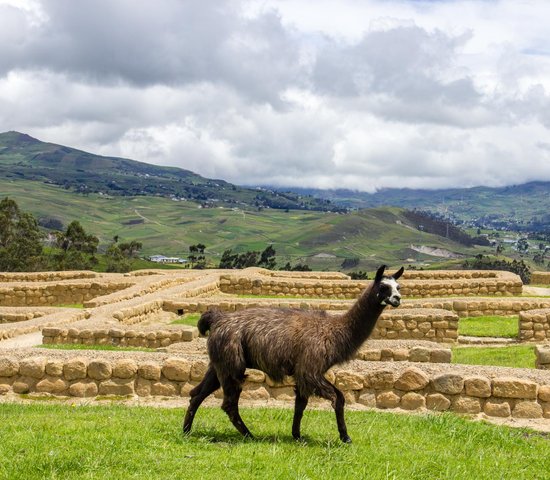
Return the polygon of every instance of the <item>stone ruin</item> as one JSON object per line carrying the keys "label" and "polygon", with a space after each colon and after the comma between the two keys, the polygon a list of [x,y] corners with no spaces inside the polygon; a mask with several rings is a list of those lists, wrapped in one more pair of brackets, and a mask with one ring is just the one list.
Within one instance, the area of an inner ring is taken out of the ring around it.
{"label": "stone ruin", "polygon": [[[369,281],[352,281],[344,274],[332,272],[281,272],[252,268],[241,271],[221,270],[146,270],[123,274],[106,274],[90,272],[47,272],[23,274],[0,273],[0,395],[8,397],[17,395],[70,397],[135,396],[187,397],[191,389],[202,379],[207,365],[204,339],[199,338],[196,327],[171,323],[185,313],[203,312],[212,306],[227,311],[263,306],[327,310],[330,314],[346,311]],[[497,417],[550,418],[550,347],[544,344],[550,337],[550,297],[521,297],[522,283],[518,276],[507,272],[483,271],[407,271],[401,281],[404,302],[398,309],[386,310],[379,320],[371,338],[364,344],[354,361],[332,368],[326,377],[343,391],[348,403],[386,409],[453,411]],[[451,346],[457,342],[459,317],[479,315],[518,315],[520,342],[537,342],[536,370],[488,367],[451,364]],[[249,370],[242,398],[254,400],[292,402],[294,397],[292,377],[278,385],[260,371]],[[73,344],[147,348],[155,351],[51,350],[17,346],[21,339],[37,337],[36,344]]]}

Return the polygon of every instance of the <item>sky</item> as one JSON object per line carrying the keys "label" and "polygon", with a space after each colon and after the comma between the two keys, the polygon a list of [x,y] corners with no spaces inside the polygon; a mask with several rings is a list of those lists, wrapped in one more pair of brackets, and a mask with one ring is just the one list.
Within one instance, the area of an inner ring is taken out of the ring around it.
{"label": "sky", "polygon": [[550,1],[541,0],[119,0],[0,0],[0,131],[17,130],[44,140],[104,155],[120,156],[155,164],[181,167],[211,178],[221,178],[240,185],[270,185],[278,187],[344,188],[372,192],[381,188],[434,188],[511,185],[536,180],[550,180]]}

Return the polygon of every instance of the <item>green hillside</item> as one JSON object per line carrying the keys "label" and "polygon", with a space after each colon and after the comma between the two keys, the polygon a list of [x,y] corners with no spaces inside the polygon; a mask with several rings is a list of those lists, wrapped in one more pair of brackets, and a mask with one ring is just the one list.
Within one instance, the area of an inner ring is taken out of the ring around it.
{"label": "green hillside", "polygon": [[346,190],[294,189],[297,193],[325,198],[338,205],[349,208],[370,208],[389,205],[410,209],[417,208],[439,213],[456,221],[483,228],[504,228],[510,230],[550,230],[550,182],[539,181],[518,185],[497,188],[483,187],[430,190],[415,189],[383,189],[373,194]]}
{"label": "green hillside", "polygon": [[248,211],[233,207],[200,208],[200,204],[188,201],[176,201],[162,197],[89,195],[76,194],[61,187],[28,180],[0,180],[0,196],[14,198],[23,210],[32,212],[37,218],[53,218],[65,225],[77,218],[87,230],[100,238],[100,246],[105,247],[116,234],[124,240],[133,239],[143,242],[143,254],[187,255],[189,244],[201,242],[207,246],[208,259],[216,263],[225,249],[231,248],[235,251],[262,250],[271,243],[275,246],[279,263],[306,261],[312,267],[318,269],[339,269],[343,259],[360,258],[357,268],[372,269],[383,262],[393,265],[418,262],[439,263],[448,259],[428,255],[412,250],[411,245],[438,248],[469,255],[483,251],[480,247],[468,248],[441,237],[416,230],[398,208],[380,208],[345,214],[323,212],[274,210]]}
{"label": "green hillside", "polygon": [[32,180],[60,186],[68,190],[82,194],[99,193],[117,196],[158,196],[191,200],[210,205],[232,205],[250,209],[258,208],[299,209],[324,211],[329,210],[343,210],[339,207],[333,207],[329,201],[293,193],[278,192],[267,189],[255,189],[240,187],[221,180],[208,179],[187,170],[173,167],[164,167],[122,158],[100,156],[64,146],[43,142],[19,132],[0,133],[0,179],[23,180]]}

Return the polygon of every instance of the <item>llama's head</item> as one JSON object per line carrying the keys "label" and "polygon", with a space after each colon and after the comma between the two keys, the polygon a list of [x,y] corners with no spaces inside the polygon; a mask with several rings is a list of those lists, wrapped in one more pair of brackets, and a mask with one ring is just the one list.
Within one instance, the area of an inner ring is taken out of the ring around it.
{"label": "llama's head", "polygon": [[374,291],[375,291],[380,305],[385,306],[390,305],[397,308],[400,305],[401,301],[400,287],[397,281],[400,278],[404,271],[404,267],[401,267],[397,272],[392,275],[383,275],[387,265],[382,265],[377,271],[374,283]]}

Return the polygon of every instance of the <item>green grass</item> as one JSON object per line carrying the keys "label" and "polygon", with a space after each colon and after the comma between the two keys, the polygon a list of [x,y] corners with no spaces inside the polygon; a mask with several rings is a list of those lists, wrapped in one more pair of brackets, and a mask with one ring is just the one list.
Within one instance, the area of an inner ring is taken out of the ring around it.
{"label": "green grass", "polygon": [[141,347],[136,347],[105,345],[95,345],[73,344],[42,344],[35,347],[56,350],[88,350],[111,351],[134,351],[151,352],[155,352],[157,349]]}
{"label": "green grass", "polygon": [[478,317],[469,317],[459,319],[459,334],[464,336],[487,337],[499,337],[514,338],[518,336],[518,318],[516,317],[488,316],[482,316]]}
{"label": "green grass", "polygon": [[187,325],[196,326],[199,319],[201,315],[200,313],[191,313],[183,316],[171,322],[171,324],[180,324]]}
{"label": "green grass", "polygon": [[58,304],[60,305],[55,305],[55,307],[66,308],[74,308],[83,309],[85,305],[81,304]]}
{"label": "green grass", "polygon": [[182,410],[113,406],[78,406],[1,404],[0,455],[0,478],[13,480],[46,479],[218,479],[230,476],[236,479],[308,479],[327,478],[394,479],[521,479],[545,478],[550,469],[549,440],[542,434],[470,421],[449,414],[418,416],[371,412],[346,412],[349,431],[354,443],[346,446],[338,440],[333,412],[306,410],[302,427],[307,441],[298,444],[290,436],[292,410],[243,409],[243,418],[256,436],[255,440],[242,439],[219,408],[199,410],[191,436],[181,434]]}
{"label": "green grass", "polygon": [[535,360],[534,347],[527,345],[513,345],[515,346],[495,347],[454,347],[452,350],[452,363],[460,364],[497,366],[521,368],[535,368]]}

